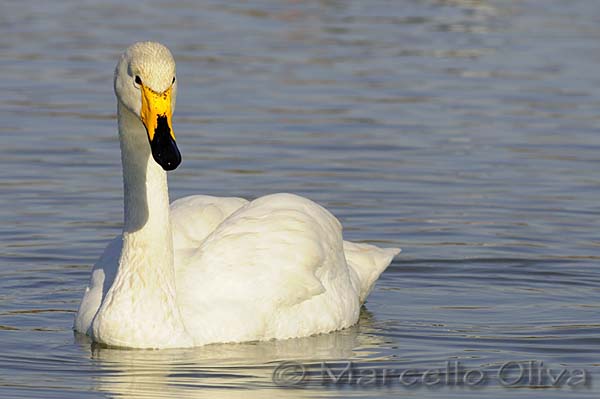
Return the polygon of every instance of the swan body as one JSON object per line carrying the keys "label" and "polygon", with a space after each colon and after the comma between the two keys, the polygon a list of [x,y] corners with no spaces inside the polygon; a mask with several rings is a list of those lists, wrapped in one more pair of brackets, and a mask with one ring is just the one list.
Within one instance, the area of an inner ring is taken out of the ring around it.
{"label": "swan body", "polygon": [[167,348],[196,346],[214,343],[293,338],[334,331],[353,325],[358,319],[360,308],[379,276],[401,250],[343,241],[341,223],[321,206],[305,198],[291,194],[272,194],[250,201],[239,198],[223,198],[201,195],[186,197],[169,204],[166,171],[178,166],[180,158],[171,127],[171,113],[174,108],[177,86],[174,61],[168,49],[157,42],[134,43],[121,57],[115,73],[115,90],[118,101],[119,133],[123,165],[125,218],[123,233],[111,241],[94,267],[75,319],[74,329],[105,345],[138,348]]}

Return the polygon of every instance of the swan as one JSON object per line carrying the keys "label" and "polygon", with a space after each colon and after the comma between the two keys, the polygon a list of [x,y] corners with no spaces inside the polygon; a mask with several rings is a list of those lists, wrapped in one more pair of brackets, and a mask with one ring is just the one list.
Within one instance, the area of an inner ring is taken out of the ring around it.
{"label": "swan", "polygon": [[191,347],[215,343],[242,342],[301,337],[343,329],[357,323],[360,308],[378,277],[400,251],[396,248],[379,248],[373,245],[343,241],[341,224],[332,214],[318,204],[300,196],[284,193],[268,195],[254,200],[196,195],[169,202],[166,172],[177,168],[181,160],[172,127],[172,117],[177,91],[175,63],[170,51],[160,43],[140,42],[132,45],[120,57],[114,74],[114,88],[117,99],[118,124],[124,185],[124,223],[122,233],[110,242],[93,269],[74,321],[74,331],[90,336],[93,341],[108,346],[155,349]]}

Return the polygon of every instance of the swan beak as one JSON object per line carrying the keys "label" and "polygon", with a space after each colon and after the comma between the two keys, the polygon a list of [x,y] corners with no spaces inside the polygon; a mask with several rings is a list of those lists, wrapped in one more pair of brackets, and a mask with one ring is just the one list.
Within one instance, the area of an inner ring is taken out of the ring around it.
{"label": "swan beak", "polygon": [[147,131],[154,160],[166,171],[173,170],[178,167],[181,162],[181,156],[176,144],[175,137],[172,128],[171,87],[162,93],[158,93],[143,85],[141,87],[142,95],[141,119]]}

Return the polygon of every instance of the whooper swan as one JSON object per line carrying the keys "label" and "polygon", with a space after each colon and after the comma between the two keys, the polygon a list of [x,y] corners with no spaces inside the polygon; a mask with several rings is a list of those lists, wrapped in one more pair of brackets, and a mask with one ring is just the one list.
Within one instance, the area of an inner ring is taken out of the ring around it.
{"label": "whooper swan", "polygon": [[112,346],[139,348],[168,348],[198,346],[211,343],[293,338],[342,329],[357,322],[360,308],[378,277],[400,250],[395,248],[380,249],[374,246],[343,241],[340,222],[325,209],[308,199],[291,194],[273,194],[250,201],[239,198],[222,198],[200,195],[182,198],[169,205],[166,171],[174,169],[182,162],[172,129],[172,117],[177,89],[175,63],[169,50],[159,43],[142,42],[130,46],[121,57],[115,70],[114,87],[118,103],[118,122],[124,181],[124,231],[110,243],[93,269],[74,323],[75,330],[88,335],[97,342]]}

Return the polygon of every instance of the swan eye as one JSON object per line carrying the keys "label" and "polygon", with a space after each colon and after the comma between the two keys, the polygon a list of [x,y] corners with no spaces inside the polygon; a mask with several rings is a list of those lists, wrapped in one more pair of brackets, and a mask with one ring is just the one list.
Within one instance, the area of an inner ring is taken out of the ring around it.
{"label": "swan eye", "polygon": [[142,85],[142,81],[139,75],[136,75],[135,78],[135,83],[138,85]]}
{"label": "swan eye", "polygon": [[173,77],[172,82],[172,84],[174,84],[176,79],[177,78]]}

